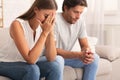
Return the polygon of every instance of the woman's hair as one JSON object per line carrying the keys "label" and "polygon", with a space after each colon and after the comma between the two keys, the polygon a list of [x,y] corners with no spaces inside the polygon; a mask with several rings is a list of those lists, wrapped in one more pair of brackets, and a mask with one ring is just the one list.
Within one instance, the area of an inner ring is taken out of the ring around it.
{"label": "woman's hair", "polygon": [[72,7],[74,7],[78,5],[87,7],[87,3],[86,0],[64,0],[63,3],[62,9],[64,12],[64,6],[67,6],[68,10],[69,9]]}
{"label": "woman's hair", "polygon": [[34,9],[36,6],[39,10],[42,9],[56,9],[57,11],[58,8],[56,3],[55,0],[35,0],[33,4],[29,10],[25,13],[17,18],[20,18],[26,20],[32,19],[35,15]]}

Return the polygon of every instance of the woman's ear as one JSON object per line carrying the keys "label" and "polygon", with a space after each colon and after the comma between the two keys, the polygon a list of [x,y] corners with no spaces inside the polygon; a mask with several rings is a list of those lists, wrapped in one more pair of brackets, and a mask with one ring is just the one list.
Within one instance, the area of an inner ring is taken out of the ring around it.
{"label": "woman's ear", "polygon": [[36,13],[37,13],[39,9],[36,7],[34,9],[35,14]]}

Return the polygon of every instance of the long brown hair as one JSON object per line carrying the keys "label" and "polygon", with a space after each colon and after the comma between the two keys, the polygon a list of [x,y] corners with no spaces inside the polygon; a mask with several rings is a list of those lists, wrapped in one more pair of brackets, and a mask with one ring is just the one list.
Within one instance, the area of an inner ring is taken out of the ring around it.
{"label": "long brown hair", "polygon": [[36,6],[39,10],[42,9],[56,9],[57,11],[58,8],[56,3],[55,0],[35,0],[33,4],[29,10],[25,13],[17,18],[20,18],[26,20],[32,19],[35,15],[34,9]]}

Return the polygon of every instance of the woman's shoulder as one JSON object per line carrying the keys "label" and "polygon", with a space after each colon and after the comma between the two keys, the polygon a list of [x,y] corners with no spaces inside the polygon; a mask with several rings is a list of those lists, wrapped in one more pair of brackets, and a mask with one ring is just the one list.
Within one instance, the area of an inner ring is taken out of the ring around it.
{"label": "woman's shoulder", "polygon": [[13,22],[12,22],[10,27],[11,27],[14,26],[12,27],[17,26],[22,26],[22,24],[23,24],[27,21],[19,18],[15,18],[17,19],[13,20]]}
{"label": "woman's shoulder", "polygon": [[15,19],[11,24],[10,29],[10,33],[17,33],[19,31],[23,31],[21,23],[18,19]]}
{"label": "woman's shoulder", "polygon": [[21,26],[20,25],[20,21],[19,21],[15,19],[12,23],[11,22],[10,28],[13,27]]}
{"label": "woman's shoulder", "polygon": [[23,20],[18,18],[16,19],[14,19],[11,24],[12,25],[13,24],[17,24],[23,22]]}
{"label": "woman's shoulder", "polygon": [[16,24],[25,22],[26,20],[21,19],[19,18],[15,18],[17,19],[13,20],[12,24]]}

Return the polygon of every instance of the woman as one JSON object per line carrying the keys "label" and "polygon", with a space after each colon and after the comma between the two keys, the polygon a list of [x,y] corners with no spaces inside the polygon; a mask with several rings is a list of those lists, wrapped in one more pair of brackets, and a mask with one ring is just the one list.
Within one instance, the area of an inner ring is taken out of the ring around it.
{"label": "woman", "polygon": [[[10,38],[9,42],[6,47],[7,48],[4,48],[0,50],[3,54],[0,60],[0,75],[9,77],[10,78],[13,80],[38,80],[42,77],[45,77],[46,80],[62,80],[63,74],[64,63],[64,59],[60,56],[57,56],[57,54],[55,46],[53,30],[54,21],[55,17],[55,13],[57,9],[57,6],[55,0],[35,0],[35,1],[29,10],[24,14],[20,16],[15,20],[12,23],[10,29]],[[4,53],[6,50],[4,49],[7,49],[7,51],[8,52]],[[5,51],[2,52],[2,50],[3,50]]]}

